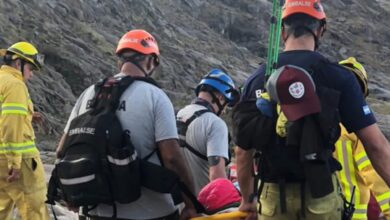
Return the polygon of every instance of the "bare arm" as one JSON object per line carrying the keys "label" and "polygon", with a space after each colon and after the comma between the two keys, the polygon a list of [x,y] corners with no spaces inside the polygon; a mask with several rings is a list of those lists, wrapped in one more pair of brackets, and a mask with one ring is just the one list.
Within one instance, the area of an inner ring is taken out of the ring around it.
{"label": "bare arm", "polygon": [[390,187],[390,147],[389,143],[380,130],[377,124],[374,124],[355,132],[359,138],[362,142],[368,156],[373,166],[377,172],[383,179]]}
{"label": "bare arm", "polygon": [[246,151],[239,147],[236,147],[235,154],[236,154],[237,170],[237,175],[240,188],[242,196],[242,201],[239,208],[240,211],[247,212],[248,214],[244,220],[257,220],[258,217],[257,212],[257,199],[250,201],[250,195],[254,192],[253,183],[254,181],[252,173],[253,165],[253,160],[254,150],[250,150]]}
{"label": "bare arm", "polygon": [[[194,194],[194,188],[193,181],[190,175],[187,165],[184,160],[180,150],[180,147],[176,139],[167,139],[169,140],[164,140],[157,143],[163,163],[166,168],[171,170],[178,174],[181,180],[188,188]],[[186,206],[187,207],[194,210],[194,207],[191,201],[187,196],[183,194],[184,201]]]}
{"label": "bare arm", "polygon": [[67,135],[67,133],[64,133],[61,138],[59,142],[56,150],[56,154],[57,158],[59,157],[59,153],[62,149],[63,145],[65,141],[65,139]]}
{"label": "bare arm", "polygon": [[253,158],[254,150],[250,150],[246,151],[239,147],[237,147],[235,151],[237,164],[237,176],[242,196],[243,202],[245,202],[250,203],[249,198],[252,193],[254,192],[253,183],[254,182],[252,173],[253,165]]}
{"label": "bare arm", "polygon": [[221,157],[217,156],[210,156],[212,157],[208,157],[209,167],[209,180],[212,181],[218,178],[226,178],[225,161],[225,159]]}

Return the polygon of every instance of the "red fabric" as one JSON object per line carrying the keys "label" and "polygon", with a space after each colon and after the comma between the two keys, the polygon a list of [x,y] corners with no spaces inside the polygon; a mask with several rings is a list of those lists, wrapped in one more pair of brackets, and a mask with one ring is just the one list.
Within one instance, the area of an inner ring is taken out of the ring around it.
{"label": "red fabric", "polygon": [[236,164],[232,164],[229,168],[230,172],[228,173],[230,174],[229,177],[230,181],[233,182],[237,181],[237,169]]}
{"label": "red fabric", "polygon": [[372,194],[370,197],[370,202],[369,200],[367,214],[368,220],[378,220],[379,216],[381,211],[379,206],[374,196]]}
{"label": "red fabric", "polygon": [[241,200],[240,194],[231,182],[228,179],[220,178],[213,181],[208,184],[200,191],[198,196],[198,200],[208,211],[212,211],[221,209],[224,207],[234,203],[239,203]]}

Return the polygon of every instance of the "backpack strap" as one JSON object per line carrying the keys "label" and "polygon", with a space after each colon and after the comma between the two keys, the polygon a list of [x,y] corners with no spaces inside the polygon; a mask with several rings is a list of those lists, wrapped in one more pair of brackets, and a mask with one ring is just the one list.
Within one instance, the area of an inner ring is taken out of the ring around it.
{"label": "backpack strap", "polygon": [[201,98],[198,97],[192,101],[191,104],[195,104],[200,105],[205,107],[211,112],[215,114],[214,108],[212,106],[209,102]]}
{"label": "backpack strap", "polygon": [[179,133],[179,140],[180,146],[186,148],[192,153],[198,157],[206,161],[208,161],[208,160],[207,156],[201,153],[193,147],[186,142],[186,133],[189,126],[194,120],[202,115],[207,112],[211,112],[210,111],[209,109],[203,109],[201,110],[195,111],[193,115],[184,122],[180,121],[177,121],[178,125],[178,129],[180,126]]}
{"label": "backpack strap", "polygon": [[208,161],[208,160],[207,156],[206,156],[202,154],[186,142],[182,143],[184,144],[180,144],[180,146],[187,148],[190,152],[202,159],[206,161]]}
{"label": "backpack strap", "polygon": [[95,113],[99,112],[104,109],[110,108],[115,109],[119,106],[120,98],[125,90],[136,80],[146,82],[160,88],[156,81],[151,78],[147,77],[148,78],[142,77],[133,77],[128,75],[123,77],[108,77],[102,80],[95,84],[95,95],[92,102],[91,107]]}

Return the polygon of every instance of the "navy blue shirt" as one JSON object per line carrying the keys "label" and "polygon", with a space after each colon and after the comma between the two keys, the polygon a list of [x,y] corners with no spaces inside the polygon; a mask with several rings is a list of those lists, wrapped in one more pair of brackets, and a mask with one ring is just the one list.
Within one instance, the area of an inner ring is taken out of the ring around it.
{"label": "navy blue shirt", "polygon": [[[326,64],[326,69],[319,72],[320,76],[314,74],[313,79],[316,85],[335,89],[341,93],[339,105],[339,110],[342,124],[346,127],[349,132],[354,132],[373,124],[376,123],[375,117],[367,104],[365,100],[360,86],[355,76],[346,69],[337,64],[332,63]],[[327,60],[322,55],[316,52],[304,50],[282,52],[279,56],[278,66],[281,66],[289,64],[298,66],[309,71],[311,66],[317,63],[321,60]],[[266,70],[265,65],[261,65],[247,80],[245,84],[241,99],[241,101],[254,100],[257,98],[256,94],[259,94],[259,90],[264,90],[265,72]]]}

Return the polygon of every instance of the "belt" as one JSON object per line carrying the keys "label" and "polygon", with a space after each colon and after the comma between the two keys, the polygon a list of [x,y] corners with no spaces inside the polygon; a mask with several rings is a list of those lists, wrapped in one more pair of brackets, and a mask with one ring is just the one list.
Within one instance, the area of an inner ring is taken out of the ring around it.
{"label": "belt", "polygon": [[[155,218],[149,219],[145,219],[148,220],[178,220],[179,218],[179,213],[177,209],[175,212],[166,216]],[[92,216],[86,219],[89,220],[113,220],[113,218],[111,217],[104,217]],[[136,219],[128,219],[116,218],[116,220],[138,220]]]}

